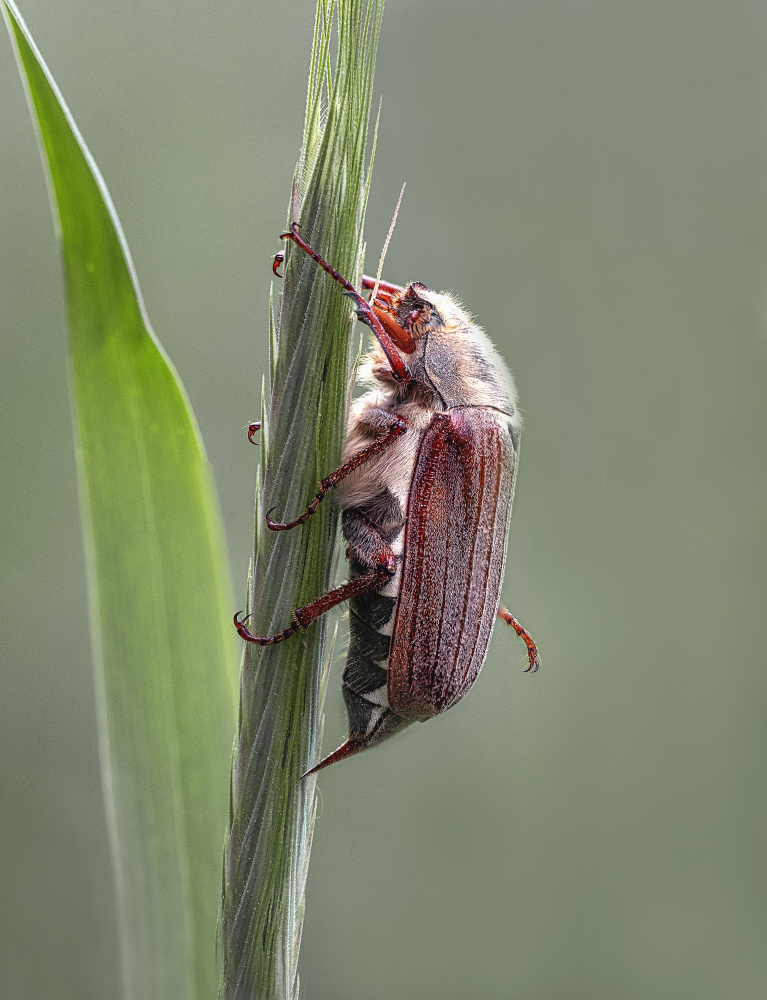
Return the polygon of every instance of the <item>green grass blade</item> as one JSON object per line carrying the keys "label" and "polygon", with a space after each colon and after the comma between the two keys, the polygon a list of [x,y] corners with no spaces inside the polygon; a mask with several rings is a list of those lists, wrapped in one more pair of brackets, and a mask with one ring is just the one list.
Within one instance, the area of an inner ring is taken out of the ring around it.
{"label": "green grass blade", "polygon": [[[241,691],[241,723],[233,777],[232,828],[226,857],[221,939],[224,962],[222,996],[229,1000],[289,1000],[297,991],[296,971],[306,875],[315,813],[315,779],[299,780],[316,759],[327,661],[322,648],[329,622],[322,620],[279,646],[246,648]],[[338,517],[332,500],[325,502],[303,527],[277,535],[259,526],[265,510],[275,505],[279,516],[294,517],[315,493],[318,481],[340,463],[352,360],[352,309],[337,284],[291,245],[286,247],[271,393],[261,446],[268,451],[257,507],[256,553],[247,606],[253,611],[250,627],[263,634],[286,626],[293,608],[312,601],[332,585]],[[376,48],[383,6],[381,0],[318,0],[302,154],[297,168],[289,214],[315,249],[353,281],[362,269],[362,233],[366,188],[365,154]],[[338,25],[337,55],[331,72],[331,21],[335,6]]]}
{"label": "green grass blade", "polygon": [[[39,132],[62,245],[68,306],[74,410],[89,583],[103,774],[118,893],[126,995],[139,1000],[212,997],[219,985],[214,945],[220,890],[220,852],[225,836],[231,743],[236,721],[236,649],[230,616],[232,603],[225,551],[210,473],[189,404],[170,364],[149,328],[124,237],[105,186],[52,79],[12,0],[2,2]],[[44,627],[64,629],[66,624],[48,621]]]}

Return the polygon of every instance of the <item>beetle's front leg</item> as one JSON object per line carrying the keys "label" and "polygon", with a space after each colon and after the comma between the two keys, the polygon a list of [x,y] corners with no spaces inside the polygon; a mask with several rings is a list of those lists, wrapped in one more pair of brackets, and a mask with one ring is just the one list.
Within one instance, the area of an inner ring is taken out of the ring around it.
{"label": "beetle's front leg", "polygon": [[382,296],[390,298],[395,295],[401,295],[404,291],[404,287],[399,285],[372,277],[367,275],[363,275],[361,280],[362,290],[372,290],[378,285],[378,291]]}
{"label": "beetle's front leg", "polygon": [[[387,357],[395,380],[404,384],[411,380],[411,372],[399,355],[395,344],[390,334],[384,327],[372,307],[347,279],[321,257],[300,234],[296,223],[291,223],[289,231],[282,234],[280,238],[290,240],[308,255],[337,282],[342,286],[344,294],[352,298],[358,318],[369,327],[378,340]],[[412,343],[412,338],[401,328],[398,332]],[[275,259],[275,268],[281,263]],[[414,345],[408,349],[408,353],[414,349]]]}
{"label": "beetle's front leg", "polygon": [[503,620],[506,624],[513,628],[519,637],[526,643],[529,665],[524,672],[536,672],[539,668],[540,662],[536,646],[534,641],[528,632],[516,621],[508,610],[502,606],[498,606],[497,616]]}
{"label": "beetle's front leg", "polygon": [[303,513],[296,519],[286,522],[276,522],[271,517],[271,510],[266,513],[266,521],[269,528],[274,531],[282,531],[291,529],[306,522],[310,516],[316,512],[322,500],[332,487],[334,487],[360,466],[389,448],[407,430],[407,423],[402,417],[382,409],[376,409],[366,415],[365,423],[375,429],[387,430],[386,434],[359,452],[328,476],[321,480],[319,489]]}

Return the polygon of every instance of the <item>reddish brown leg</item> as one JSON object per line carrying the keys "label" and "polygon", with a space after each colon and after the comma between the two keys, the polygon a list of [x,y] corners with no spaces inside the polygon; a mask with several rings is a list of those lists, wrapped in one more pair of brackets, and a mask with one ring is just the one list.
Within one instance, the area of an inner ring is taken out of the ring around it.
{"label": "reddish brown leg", "polygon": [[396,563],[390,549],[385,562],[364,575],[356,578],[348,583],[329,592],[308,605],[295,609],[292,616],[293,620],[286,628],[272,635],[260,636],[253,635],[246,626],[247,618],[241,620],[239,612],[234,615],[234,624],[239,635],[246,641],[259,645],[272,645],[283,641],[291,636],[300,628],[305,628],[326,612],[345,601],[383,586],[394,574]]}
{"label": "reddish brown leg", "polygon": [[336,485],[362,464],[387,449],[398,438],[405,432],[407,425],[404,419],[395,415],[390,415],[394,422],[385,436],[375,441],[369,446],[358,453],[320,482],[320,488],[303,513],[297,518],[291,521],[282,523],[271,520],[271,510],[266,513],[266,521],[269,528],[274,531],[282,531],[291,529],[306,522],[310,516],[316,512],[322,500],[332,487]]}
{"label": "reddish brown leg", "polygon": [[395,314],[394,303],[394,296],[396,293],[385,291],[379,288],[374,298],[369,298],[369,303],[379,317],[382,310],[394,316]]}
{"label": "reddish brown leg", "polygon": [[279,272],[279,268],[283,262],[285,256],[283,252],[278,252],[274,257],[272,268],[273,268],[273,272],[277,277],[281,278],[282,276]]}
{"label": "reddish brown leg", "polygon": [[393,297],[388,293],[383,292],[379,289],[374,299],[372,297],[369,301],[370,305],[375,309],[376,307],[393,313]]}
{"label": "reddish brown leg", "polygon": [[[379,281],[378,286],[379,291],[388,297],[390,297],[395,294],[399,294],[404,291],[404,287],[385,281]],[[372,290],[376,284],[376,279],[367,275],[363,275],[362,280],[362,288],[365,290]]]}
{"label": "reddish brown leg", "polygon": [[524,672],[536,672],[541,664],[538,655],[536,646],[532,638],[529,634],[513,617],[509,611],[500,605],[497,611],[497,616],[514,629],[518,636],[523,639],[527,647],[527,652],[529,665]]}
{"label": "reddish brown leg", "polygon": [[257,445],[258,443],[254,438],[255,434],[260,431],[262,425],[260,421],[255,421],[248,424],[248,439],[252,444]]}
{"label": "reddish brown leg", "polygon": [[[299,234],[297,224],[292,223],[288,232],[281,234],[281,238],[290,240],[311,257],[314,261],[343,287],[345,293],[354,301],[357,315],[374,333],[386,355],[394,377],[398,382],[407,383],[411,378],[410,371],[399,356],[393,339],[383,326],[370,305],[348,280],[322,258]],[[403,338],[411,339],[403,330]]]}
{"label": "reddish brown leg", "polygon": [[371,307],[374,314],[381,325],[389,334],[403,346],[407,345],[407,350],[410,354],[415,348],[415,343],[413,339],[411,329],[405,330],[394,317],[392,313],[386,309],[379,306],[376,299],[376,304]]}
{"label": "reddish brown leg", "polygon": [[382,290],[379,288],[375,298],[368,301],[372,304],[380,304],[384,305],[391,310],[394,297],[394,293],[390,293]]}
{"label": "reddish brown leg", "polygon": [[250,632],[245,624],[250,616],[250,614],[244,618],[240,618],[241,612],[236,612],[233,619],[235,627],[240,637],[247,641],[260,645],[269,645],[278,643],[288,638],[296,632],[300,627],[299,623],[294,619],[291,624],[279,632],[269,636],[255,636]]}

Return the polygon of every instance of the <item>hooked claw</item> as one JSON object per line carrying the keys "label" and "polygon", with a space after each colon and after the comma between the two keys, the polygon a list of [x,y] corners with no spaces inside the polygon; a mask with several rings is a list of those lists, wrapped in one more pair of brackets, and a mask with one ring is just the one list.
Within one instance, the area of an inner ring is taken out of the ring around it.
{"label": "hooked claw", "polygon": [[272,507],[265,513],[265,518],[268,528],[273,531],[280,531],[285,530],[292,525],[278,522],[272,519],[271,514],[277,507]]}

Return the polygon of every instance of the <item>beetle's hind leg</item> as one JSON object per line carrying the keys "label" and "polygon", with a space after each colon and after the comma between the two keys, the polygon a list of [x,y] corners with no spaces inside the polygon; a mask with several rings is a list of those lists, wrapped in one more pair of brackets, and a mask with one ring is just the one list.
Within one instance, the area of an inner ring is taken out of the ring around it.
{"label": "beetle's hind leg", "polygon": [[535,642],[527,631],[516,621],[508,610],[500,605],[497,611],[497,616],[503,620],[506,624],[513,628],[519,637],[522,638],[526,645],[529,664],[524,672],[535,672],[539,669],[540,661]]}
{"label": "beetle's hind leg", "polygon": [[254,635],[246,626],[247,617],[242,619],[239,612],[234,616],[235,627],[242,640],[259,645],[272,645],[288,639],[300,628],[305,628],[334,607],[350,599],[380,588],[393,576],[396,568],[396,559],[389,548],[380,564],[365,574],[357,577],[348,583],[329,592],[308,605],[294,609],[292,616],[292,621],[287,627],[276,633],[264,636]]}
{"label": "beetle's hind leg", "polygon": [[[253,635],[246,625],[247,618],[241,618],[239,611],[234,617],[235,628],[243,640],[259,645],[271,645],[286,640],[301,628],[305,628],[322,615],[343,602],[382,588],[396,573],[397,559],[391,547],[373,527],[360,518],[361,527],[356,538],[350,544],[359,566],[365,571],[347,583],[329,592],[307,605],[293,610],[291,623],[279,632],[264,636]],[[367,536],[367,544],[362,544],[361,534]]]}
{"label": "beetle's hind leg", "polygon": [[319,489],[303,513],[296,519],[286,522],[277,522],[271,518],[272,507],[266,514],[266,521],[269,528],[274,531],[282,531],[291,529],[304,523],[316,512],[322,500],[330,490],[361,465],[389,448],[407,430],[407,423],[401,416],[380,409],[381,418],[380,427],[389,429],[384,436],[374,441],[321,481]]}

